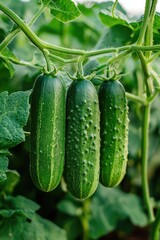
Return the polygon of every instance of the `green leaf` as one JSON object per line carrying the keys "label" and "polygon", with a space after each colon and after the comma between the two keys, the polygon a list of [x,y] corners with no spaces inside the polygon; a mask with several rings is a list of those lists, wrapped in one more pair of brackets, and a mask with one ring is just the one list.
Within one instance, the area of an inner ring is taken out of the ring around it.
{"label": "green leaf", "polygon": [[159,34],[160,26],[160,13],[157,12],[155,15],[154,19],[153,30],[154,32]]}
{"label": "green leaf", "polygon": [[0,60],[2,61],[5,68],[8,69],[10,78],[12,78],[15,72],[14,68],[12,64],[6,57],[4,59],[3,56],[0,55]]}
{"label": "green leaf", "polygon": [[31,239],[40,240],[67,240],[66,234],[65,231],[53,223],[47,220],[42,218],[36,214],[35,214],[31,221],[28,221],[25,217],[21,216],[14,216],[8,219],[4,218],[0,223],[0,235],[3,240],[11,240],[9,239],[16,240],[27,240]]}
{"label": "green leaf", "polygon": [[[81,13],[80,12],[79,10],[72,1],[73,0],[51,0],[50,2],[49,0],[49,5],[48,5],[51,11],[51,13],[54,17],[60,21],[64,22],[68,22],[75,19],[75,18],[79,17]],[[48,1],[44,0],[43,0],[44,4],[48,3]]]}
{"label": "green leaf", "polygon": [[7,170],[8,171],[6,173],[7,177],[6,181],[0,183],[0,190],[1,192],[5,192],[7,194],[11,194],[14,190],[15,187],[18,183],[20,179],[20,176],[18,172],[11,170]]}
{"label": "green leaf", "polygon": [[91,204],[91,209],[93,209],[91,216],[90,223],[90,236],[94,239],[96,239],[116,229],[118,222],[120,222],[124,220],[129,218],[132,223],[137,226],[144,227],[147,223],[147,218],[142,207],[140,200],[137,195],[124,193],[117,188],[111,189],[100,186]]}
{"label": "green leaf", "polygon": [[5,67],[9,70],[10,78],[12,78],[14,74],[15,71],[13,66],[11,62],[12,61],[16,61],[18,60],[16,56],[15,57],[14,53],[9,50],[9,48],[5,48],[1,53],[0,51],[0,58],[2,61]]}
{"label": "green leaf", "polygon": [[5,48],[0,54],[4,57],[11,59],[14,61],[14,60],[17,61],[18,59],[13,52],[10,51],[9,48]]}
{"label": "green leaf", "polygon": [[130,44],[132,40],[131,36],[132,32],[132,30],[125,26],[120,25],[116,25],[105,31],[101,38],[99,40],[95,48],[98,49],[113,47],[118,47],[123,46],[127,44]]}
{"label": "green leaf", "polygon": [[29,111],[29,99],[30,91],[26,91],[26,92],[19,91],[11,94],[12,95],[8,95],[8,92],[2,92],[0,95],[0,148],[1,150],[13,147],[14,146],[25,140],[25,136],[23,130],[23,128],[26,124],[28,119]]}
{"label": "green leaf", "polygon": [[7,179],[6,172],[6,171],[8,167],[8,158],[4,156],[0,155],[0,183],[6,180]]}
{"label": "green leaf", "polygon": [[121,25],[125,26],[130,27],[130,25],[126,18],[126,16],[119,11],[117,9],[116,13],[116,17],[111,15],[111,11],[107,10],[102,10],[99,14],[101,20],[105,25],[109,27],[113,27],[115,25]]}
{"label": "green leaf", "polygon": [[12,197],[8,196],[10,197],[6,197],[5,201],[6,207],[5,209],[0,209],[0,214],[2,217],[6,217],[8,218],[14,215],[21,215],[29,219],[32,219],[35,213],[39,208],[39,205],[36,203],[22,196]]}

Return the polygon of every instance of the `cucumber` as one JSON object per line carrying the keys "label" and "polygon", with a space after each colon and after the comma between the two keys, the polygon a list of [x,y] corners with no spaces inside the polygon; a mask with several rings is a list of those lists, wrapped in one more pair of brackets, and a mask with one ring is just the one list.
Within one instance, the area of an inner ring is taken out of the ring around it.
{"label": "cucumber", "polygon": [[44,74],[38,77],[35,82],[31,96],[31,143],[30,166],[30,173],[33,181],[36,186],[41,190],[47,192],[53,190],[59,183],[61,179],[64,167],[65,143],[65,118],[66,114],[65,93],[65,89],[59,77],[50,75]]}
{"label": "cucumber", "polygon": [[67,113],[66,136],[66,160],[64,174],[67,185],[69,190],[73,196],[79,199],[84,199],[90,197],[95,191],[97,187],[99,180],[100,148],[100,131],[99,127],[100,123],[100,117],[98,96],[96,90],[94,86],[90,81],[78,79],[78,80],[73,81],[69,88],[67,96]]}
{"label": "cucumber", "polygon": [[100,117],[100,134],[101,138],[100,161],[100,181],[104,186],[109,187],[113,187],[118,185],[122,180],[125,174],[126,170],[127,161],[128,145],[128,110],[126,97],[125,93],[125,89],[119,81],[110,80],[108,81],[104,81],[101,85],[99,91]]}

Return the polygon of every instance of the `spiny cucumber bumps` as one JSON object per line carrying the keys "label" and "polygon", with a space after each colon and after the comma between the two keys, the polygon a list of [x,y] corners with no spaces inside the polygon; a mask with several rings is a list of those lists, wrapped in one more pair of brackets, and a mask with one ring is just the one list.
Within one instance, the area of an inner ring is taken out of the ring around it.
{"label": "spiny cucumber bumps", "polygon": [[98,96],[96,90],[94,86],[90,81],[82,79],[78,79],[73,81],[69,88],[67,96],[67,112],[66,135],[66,160],[64,174],[69,191],[78,199],[84,199],[89,197],[93,194],[97,187],[99,180],[99,168],[100,146],[100,130],[99,126],[100,122],[99,117],[100,117]]}
{"label": "spiny cucumber bumps", "polygon": [[47,192],[53,190],[59,183],[61,179],[64,166],[65,144],[65,120],[66,122],[65,114],[66,110],[65,95],[65,90],[63,85],[59,77],[45,74],[42,74],[36,79],[31,96],[31,146],[30,167],[30,171],[32,179],[35,185],[41,190]]}
{"label": "spiny cucumber bumps", "polygon": [[100,114],[100,133],[101,139],[100,162],[100,181],[104,186],[109,187],[113,187],[119,184],[123,178],[126,171],[128,142],[128,110],[126,97],[124,88],[119,81],[112,80],[108,80],[103,82],[100,87],[99,92]]}

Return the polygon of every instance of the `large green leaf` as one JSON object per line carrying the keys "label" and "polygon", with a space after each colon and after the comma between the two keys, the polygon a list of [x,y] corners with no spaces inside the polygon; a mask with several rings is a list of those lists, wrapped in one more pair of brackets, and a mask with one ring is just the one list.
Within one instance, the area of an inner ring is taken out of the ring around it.
{"label": "large green leaf", "polygon": [[78,17],[80,16],[80,12],[73,2],[71,1],[73,0],[42,0],[42,2],[50,8],[51,12],[52,15],[59,20],[63,22],[67,22],[73,20]]}
{"label": "large green leaf", "polygon": [[36,203],[22,196],[13,197],[9,196],[10,197],[6,197],[5,202],[5,209],[0,209],[0,214],[2,217],[6,217],[8,218],[14,215],[20,215],[24,216],[29,219],[33,219],[32,218],[37,210],[39,209],[39,205]]}
{"label": "large green leaf", "polygon": [[91,204],[91,208],[92,212],[90,222],[90,234],[93,239],[97,239],[102,236],[116,229],[118,222],[122,221],[129,218],[132,223],[133,224],[137,226],[144,227],[147,223],[147,218],[145,214],[139,198],[136,195],[132,194],[128,194],[123,192],[116,188],[112,189],[106,188],[100,186]]}
{"label": "large green leaf", "polygon": [[[111,11],[107,10],[102,10],[99,15],[101,20],[102,20],[102,21],[106,26],[111,27],[115,25],[121,25],[125,26],[130,27],[129,23],[126,18],[126,16],[119,11],[118,12],[119,17],[115,16],[117,17],[111,15]],[[117,14],[117,11],[116,12]]]}
{"label": "large green leaf", "polygon": [[0,149],[5,149],[10,148],[16,145],[25,140],[25,137],[23,129],[27,122],[29,113],[29,99],[30,91],[25,91],[27,92],[18,91],[20,92],[15,92],[9,95],[8,96],[8,92],[2,92],[0,95]]}
{"label": "large green leaf", "polygon": [[22,216],[14,216],[10,218],[4,218],[0,223],[0,237],[4,240],[11,240],[9,239],[16,240],[27,240],[31,239],[36,240],[67,240],[65,231],[58,227],[58,226],[47,220],[42,218],[39,216],[35,214],[31,221],[27,221],[29,220]]}
{"label": "large green leaf", "polygon": [[129,28],[125,26],[121,25],[116,25],[112,27],[111,28],[106,30],[99,40],[95,48],[97,49],[113,47],[118,47],[123,46],[127,44],[129,44],[133,41],[131,36],[132,32],[133,31]]}

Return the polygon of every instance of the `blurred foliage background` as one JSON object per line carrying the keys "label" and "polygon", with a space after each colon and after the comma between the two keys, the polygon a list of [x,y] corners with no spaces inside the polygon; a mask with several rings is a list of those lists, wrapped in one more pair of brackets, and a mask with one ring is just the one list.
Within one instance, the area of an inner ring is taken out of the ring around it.
{"label": "blurred foliage background", "polygon": [[[52,222],[66,231],[67,239],[59,233],[55,239],[60,239],[76,240],[82,239],[87,225],[89,224],[88,239],[113,240],[137,240],[148,239],[149,233],[147,222],[146,210],[143,201],[141,182],[141,138],[142,112],[141,105],[129,101],[129,116],[130,120],[129,129],[129,144],[128,165],[125,177],[119,187],[112,189],[107,189],[100,185],[95,193],[90,199],[83,202],[76,200],[67,192],[63,180],[55,191],[48,193],[44,193],[38,190],[32,183],[29,172],[29,135],[26,135],[26,141],[11,149],[12,154],[9,158],[9,169],[14,171],[8,173],[8,180],[4,185],[11,189],[8,192],[9,196],[15,197],[20,195],[33,201],[40,205],[40,209],[34,208],[41,217]],[[118,13],[127,22],[121,21],[115,22],[114,19],[105,18],[106,11],[110,12],[113,2],[109,1],[98,3],[85,3],[85,5],[78,4],[78,7],[83,14],[75,20],[65,24],[52,17],[47,9],[32,26],[33,31],[42,39],[53,44],[70,48],[75,48],[88,50],[95,49],[100,49],[106,47],[117,47],[134,43],[139,32],[141,19],[130,18],[122,7],[118,5]],[[0,92],[7,91],[11,93],[18,91],[25,91],[31,89],[36,77],[40,72],[39,65],[44,65],[44,60],[42,55],[36,47],[32,45],[25,35],[21,32],[12,42],[9,46],[10,50],[18,59],[36,64],[38,67],[22,66],[13,63],[10,67],[0,58]],[[160,194],[160,180],[159,176],[160,166],[160,123],[159,106],[160,98],[158,95],[152,105],[150,124],[149,168],[148,173],[151,195],[153,198],[153,202],[158,203]],[[127,92],[133,93],[138,95],[143,90],[143,74],[139,60],[134,55],[130,55],[112,65],[117,74],[125,74],[120,80],[123,84]],[[24,21],[29,21],[39,8],[38,0],[25,2],[20,1],[2,0],[1,2],[16,12]],[[12,29],[15,25],[0,11],[0,41],[2,41]],[[85,70],[86,74],[99,65],[106,62],[111,56],[89,59],[85,64]],[[55,60],[55,65],[63,67],[71,74],[74,74],[76,70],[76,64],[68,64],[66,67],[62,64]],[[63,70],[60,74],[67,88],[70,81]],[[157,44],[159,41],[159,36],[157,24],[155,24],[154,40]],[[152,64],[158,75],[159,73],[159,57]],[[5,231],[4,222],[0,226],[0,233],[3,235]],[[30,132],[29,121],[24,131]],[[1,201],[0,208],[5,208]],[[93,81],[97,87],[97,82],[95,78]],[[18,201],[25,203],[24,198]],[[50,237],[45,239],[53,239],[50,234]],[[160,22],[158,16],[156,22]],[[4,237],[3,240],[11,238]],[[46,230],[51,233],[49,228]]]}

